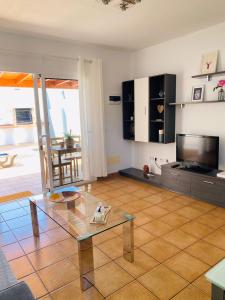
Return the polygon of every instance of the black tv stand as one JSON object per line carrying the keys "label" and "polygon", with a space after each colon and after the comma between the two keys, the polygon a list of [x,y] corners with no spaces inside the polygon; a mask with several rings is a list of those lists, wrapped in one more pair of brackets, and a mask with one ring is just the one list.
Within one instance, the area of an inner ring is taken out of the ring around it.
{"label": "black tv stand", "polygon": [[173,191],[183,193],[187,195],[219,205],[225,207],[225,179],[217,177],[217,175],[220,171],[216,169],[210,170],[198,168],[187,168],[178,162],[167,164],[162,166],[162,185]]}
{"label": "black tv stand", "polygon": [[132,168],[125,169],[120,171],[120,174],[127,177],[135,179],[140,180],[146,183],[164,187],[170,190],[183,194],[205,201],[221,206],[225,207],[225,179],[217,177],[219,170],[212,170],[206,173],[202,173],[196,172],[190,169],[180,168],[181,164],[177,162],[166,164],[167,165],[162,165],[162,175],[156,175],[152,177],[146,178],[144,177],[143,170]]}

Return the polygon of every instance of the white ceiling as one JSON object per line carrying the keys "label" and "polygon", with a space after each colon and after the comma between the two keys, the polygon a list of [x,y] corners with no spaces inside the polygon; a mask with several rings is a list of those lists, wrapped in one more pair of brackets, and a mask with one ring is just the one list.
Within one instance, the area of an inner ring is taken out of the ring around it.
{"label": "white ceiling", "polygon": [[206,27],[225,21],[225,0],[142,0],[142,2],[124,12],[119,9],[118,0],[113,0],[111,4],[107,6],[103,5],[101,0],[44,0],[40,1],[24,0],[0,0],[0,26],[1,30],[14,31],[34,35],[44,35],[50,37],[67,39],[107,46],[131,49],[139,49],[199,30]]}

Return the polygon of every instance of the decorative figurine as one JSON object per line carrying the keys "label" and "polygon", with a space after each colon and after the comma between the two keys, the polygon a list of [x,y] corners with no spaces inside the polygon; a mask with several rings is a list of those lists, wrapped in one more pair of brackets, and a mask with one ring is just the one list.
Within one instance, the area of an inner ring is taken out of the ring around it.
{"label": "decorative figurine", "polygon": [[144,177],[148,178],[150,173],[150,169],[148,165],[144,165],[143,168]]}

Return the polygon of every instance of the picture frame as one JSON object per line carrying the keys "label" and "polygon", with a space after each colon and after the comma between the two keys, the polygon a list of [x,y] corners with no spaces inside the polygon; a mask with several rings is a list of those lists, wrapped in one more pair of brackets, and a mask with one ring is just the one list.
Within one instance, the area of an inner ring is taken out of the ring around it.
{"label": "picture frame", "polygon": [[205,87],[204,85],[197,85],[199,86],[194,86],[192,89],[192,96],[191,101],[194,102],[203,102],[204,97],[204,93]]}
{"label": "picture frame", "polygon": [[218,50],[214,51],[211,51],[213,52],[207,53],[202,55],[201,66],[201,74],[204,74],[215,73],[217,69],[218,51]]}

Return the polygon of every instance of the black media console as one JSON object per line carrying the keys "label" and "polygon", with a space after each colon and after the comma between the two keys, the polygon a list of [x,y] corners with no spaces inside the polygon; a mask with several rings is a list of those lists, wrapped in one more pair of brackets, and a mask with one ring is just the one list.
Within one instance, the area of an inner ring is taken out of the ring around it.
{"label": "black media console", "polygon": [[148,179],[143,176],[143,171],[135,168],[130,168],[120,171],[121,175],[136,179],[150,184],[154,184],[168,189],[177,192],[199,199],[221,206],[225,207],[225,179],[217,177],[218,170],[214,170],[207,173],[198,172],[183,168],[182,169],[178,163],[171,163],[162,166],[162,175],[156,175]]}

